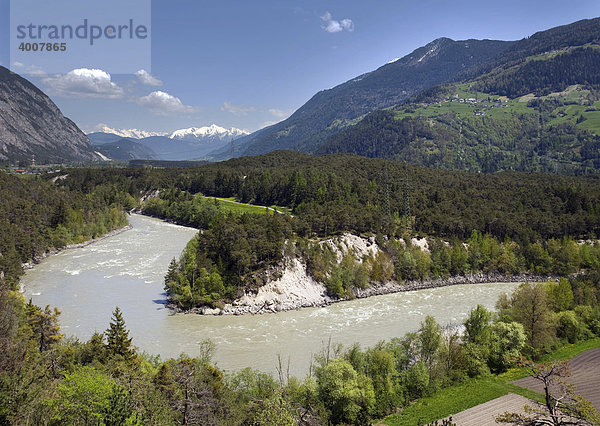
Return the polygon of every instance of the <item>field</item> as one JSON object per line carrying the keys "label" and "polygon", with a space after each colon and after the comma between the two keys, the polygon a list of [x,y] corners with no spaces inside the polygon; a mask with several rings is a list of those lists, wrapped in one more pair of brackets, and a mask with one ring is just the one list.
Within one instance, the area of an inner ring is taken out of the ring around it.
{"label": "field", "polygon": [[[569,363],[569,368],[572,374],[565,380],[574,386],[575,393],[579,394],[589,401],[598,409],[600,409],[600,389],[598,386],[600,379],[600,348],[596,348],[587,351],[572,358]],[[543,392],[543,387],[540,381],[530,377],[526,377],[515,382],[516,385],[539,392]]]}
{"label": "field", "polygon": [[275,206],[261,206],[237,202],[234,198],[205,197],[203,197],[210,200],[214,200],[219,204],[221,208],[225,210],[230,211],[235,214],[245,214],[243,213],[258,214],[265,213],[266,210],[272,211],[276,211],[282,214],[288,214],[290,213],[289,209],[283,207]]}
{"label": "field", "polygon": [[389,425],[398,426],[424,424],[441,419],[475,406],[511,393],[522,395],[528,398],[534,398],[538,395],[533,392],[511,384],[500,378],[492,377],[468,380],[464,383],[443,389],[431,397],[422,398],[403,410],[400,414],[395,414],[387,417],[382,423]]}
{"label": "field", "polygon": [[[476,111],[485,111],[485,116],[498,120],[507,120],[522,114],[538,114],[537,109],[527,106],[528,101],[537,98],[532,94],[523,96],[519,98],[512,99],[470,90],[469,84],[459,84],[451,95],[463,99],[476,99],[480,101],[475,104],[464,102],[450,101],[432,104],[413,109],[397,110],[396,119],[419,116],[428,117],[435,117],[450,113],[456,114],[460,118],[474,117]],[[581,128],[600,135],[600,101],[595,102],[591,107],[583,103],[590,95],[590,90],[582,90],[580,86],[571,86],[562,92],[552,93],[540,98],[545,99],[559,99],[567,103],[555,109],[552,113],[552,117],[548,124],[557,125],[567,122],[571,122]],[[500,98],[499,106],[494,102],[480,102],[488,99],[495,100]],[[581,115],[586,119],[580,123],[576,122]]]}

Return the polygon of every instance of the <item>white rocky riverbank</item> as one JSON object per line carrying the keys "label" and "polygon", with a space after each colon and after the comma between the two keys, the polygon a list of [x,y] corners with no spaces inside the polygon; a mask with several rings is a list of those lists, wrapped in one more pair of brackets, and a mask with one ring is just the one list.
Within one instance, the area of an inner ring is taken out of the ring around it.
{"label": "white rocky riverbank", "polygon": [[[238,315],[272,313],[300,309],[300,308],[326,306],[335,302],[343,301],[348,299],[335,299],[328,296],[324,285],[319,283],[309,276],[304,265],[297,259],[290,260],[281,277],[263,286],[255,293],[248,292],[230,304],[225,304],[223,308],[212,309],[207,307],[195,308],[184,312],[208,315]],[[430,280],[401,282],[389,281],[385,283],[375,284],[365,289],[354,289],[356,298],[364,298],[372,296],[464,284],[479,284],[501,282],[535,282],[558,279],[554,277],[527,275],[511,275],[478,273]]]}
{"label": "white rocky riverbank", "polygon": [[[298,309],[306,307],[318,307],[345,300],[330,297],[325,286],[310,275],[304,262],[297,258],[287,258],[279,268],[278,273],[272,275],[278,277],[267,281],[265,285],[257,289],[247,290],[241,297],[219,308],[202,307],[183,311],[172,304],[168,306],[178,312],[192,313],[208,315],[237,315],[271,313]],[[479,284],[501,282],[529,282],[557,280],[553,277],[529,275],[506,275],[498,273],[477,273],[450,277],[403,282],[389,281],[382,283],[373,283],[366,289],[353,288],[354,297],[363,298],[378,295],[463,284]],[[381,251],[373,236],[365,237],[347,234],[320,241],[321,245],[328,244],[334,252],[339,263],[345,255],[352,254],[357,262],[361,263],[368,258],[373,258]],[[409,244],[429,252],[429,246],[426,238],[413,238]]]}

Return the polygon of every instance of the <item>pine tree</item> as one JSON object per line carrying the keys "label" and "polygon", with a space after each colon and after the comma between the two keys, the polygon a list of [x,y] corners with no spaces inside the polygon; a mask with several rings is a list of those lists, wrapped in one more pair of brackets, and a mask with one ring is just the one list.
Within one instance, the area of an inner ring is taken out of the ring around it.
{"label": "pine tree", "polygon": [[134,354],[131,343],[133,339],[129,337],[129,332],[126,328],[122,313],[117,305],[115,310],[109,327],[105,332],[107,339],[107,348],[109,353],[113,355],[118,355],[123,357],[126,359],[131,359]]}
{"label": "pine tree", "polygon": [[172,290],[172,283],[177,283],[179,274],[178,272],[179,266],[177,261],[174,257],[170,262],[167,273],[164,279],[164,289],[171,294]]}
{"label": "pine tree", "polygon": [[57,343],[61,340],[63,336],[60,332],[60,328],[58,319],[60,312],[57,308],[51,309],[49,305],[42,309],[32,303],[31,298],[29,302],[25,307],[25,311],[27,315],[29,324],[32,331],[32,336],[38,343],[38,348],[40,352],[47,350],[52,344]]}

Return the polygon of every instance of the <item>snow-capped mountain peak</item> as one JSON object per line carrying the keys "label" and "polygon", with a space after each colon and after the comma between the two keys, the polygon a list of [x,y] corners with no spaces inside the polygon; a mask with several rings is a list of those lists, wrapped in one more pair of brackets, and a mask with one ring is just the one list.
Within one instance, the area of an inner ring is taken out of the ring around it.
{"label": "snow-capped mountain peak", "polygon": [[209,126],[193,127],[174,131],[169,137],[170,139],[187,140],[212,139],[227,140],[234,139],[249,134],[247,131],[235,128],[227,129],[217,125],[213,124]]}
{"label": "snow-capped mountain peak", "polygon": [[109,127],[105,125],[103,126],[98,126],[93,132],[98,132],[114,134],[118,136],[126,138],[139,139],[155,136],[166,136],[170,134],[167,132],[154,132],[136,129],[117,129]]}

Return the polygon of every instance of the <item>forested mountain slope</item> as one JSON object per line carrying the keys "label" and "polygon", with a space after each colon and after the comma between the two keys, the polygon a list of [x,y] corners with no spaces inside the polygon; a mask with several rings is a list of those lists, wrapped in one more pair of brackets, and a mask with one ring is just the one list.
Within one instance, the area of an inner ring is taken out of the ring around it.
{"label": "forested mountain slope", "polygon": [[290,117],[282,122],[240,139],[236,155],[254,155],[282,149],[292,149],[309,152],[328,136],[334,134],[350,122],[374,110],[391,106],[399,103],[422,90],[435,85],[453,80],[457,74],[469,68],[483,63],[511,46],[512,42],[488,40],[472,40],[456,41],[446,38],[440,38],[391,63],[385,65],[374,71],[357,77],[331,89],[322,91],[316,94]]}
{"label": "forested mountain slope", "polygon": [[[235,155],[250,155],[277,149],[291,149],[313,153],[347,152],[365,156],[386,158],[441,168],[491,172],[502,170],[541,171],[575,174],[594,172],[600,168],[600,70],[600,19],[596,18],[542,31],[519,41],[507,43],[471,40],[462,42],[439,39],[399,60],[330,90],[318,94],[286,121],[241,139]],[[462,54],[488,49],[483,55],[475,54],[466,63]],[[379,110],[364,116],[371,109]]]}
{"label": "forested mountain slope", "polygon": [[541,171],[577,174],[600,171],[600,44],[586,44],[531,56],[518,64],[503,68],[499,68],[472,81],[459,84],[439,86],[422,93],[403,105],[370,114],[357,124],[335,135],[319,147],[317,153],[347,152],[373,157],[388,158],[435,167],[490,172],[503,170]]}

